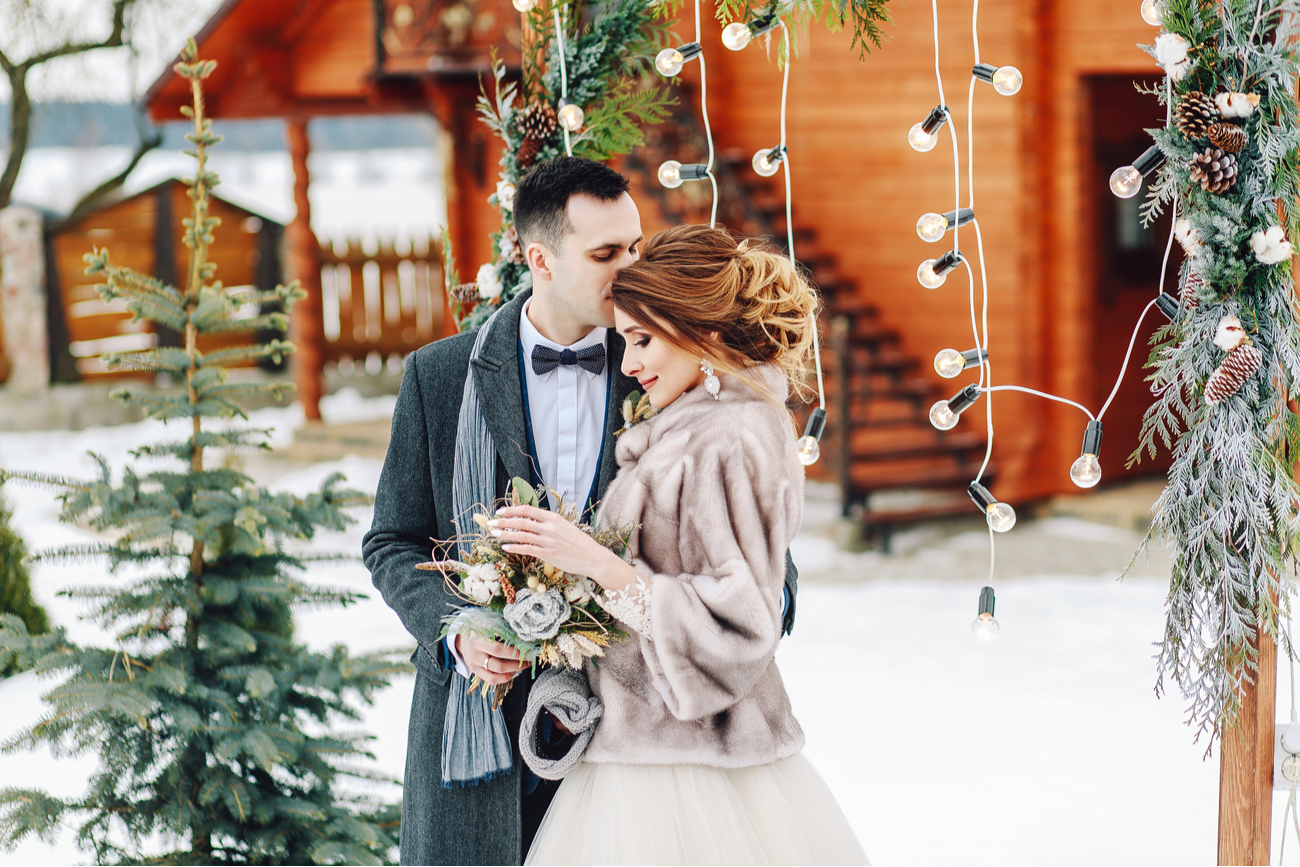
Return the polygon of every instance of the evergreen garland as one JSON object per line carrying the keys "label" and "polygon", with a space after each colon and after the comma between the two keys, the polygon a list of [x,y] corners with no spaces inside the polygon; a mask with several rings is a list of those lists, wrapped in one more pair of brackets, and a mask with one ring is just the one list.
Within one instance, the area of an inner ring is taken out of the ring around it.
{"label": "evergreen garland", "polygon": [[[49,631],[48,614],[32,598],[29,577],[24,561],[27,555],[23,541],[10,525],[12,513],[0,496],[0,615],[10,614],[22,621],[29,634],[42,634]],[[0,679],[18,672],[19,668],[16,660],[0,661]]]}
{"label": "evergreen garland", "polygon": [[[1300,7],[1294,0],[1163,0],[1163,31],[1156,45],[1146,48],[1170,73],[1161,100],[1190,101],[1185,116],[1208,97],[1259,102],[1249,114],[1225,113],[1224,122],[1239,123],[1248,141],[1237,155],[1239,176],[1228,190],[1216,194],[1192,180],[1193,157],[1206,148],[1203,124],[1176,124],[1150,131],[1167,160],[1143,210],[1148,221],[1169,204],[1177,204],[1177,237],[1188,251],[1181,281],[1188,291],[1180,315],[1156,333],[1150,361],[1155,402],[1145,415],[1140,444],[1129,465],[1162,442],[1174,454],[1168,484],[1155,505],[1149,538],[1162,538],[1175,550],[1165,632],[1158,657],[1159,691],[1169,676],[1189,701],[1189,722],[1213,741],[1234,725],[1245,686],[1256,679],[1258,652],[1253,640],[1258,633],[1270,635],[1291,653],[1278,619],[1288,608],[1286,571],[1293,557],[1300,494],[1291,471],[1300,446],[1300,422],[1287,403],[1300,393],[1300,348],[1290,256],[1261,256],[1254,245],[1270,227],[1295,241],[1299,231],[1300,137],[1295,99],[1297,77],[1296,22]],[[1232,396],[1216,404],[1206,400],[1205,384],[1226,356],[1212,341],[1222,320],[1238,316],[1263,362]]]}
{"label": "evergreen garland", "polygon": [[[667,44],[667,22],[661,19],[664,9],[639,0],[613,0],[585,25],[573,30],[569,23],[581,7],[577,2],[562,5],[561,17],[567,31],[563,40],[568,101],[583,108],[586,117],[582,129],[569,135],[573,155],[605,161],[643,143],[642,125],[664,121],[674,101],[665,88],[657,84],[650,69],[654,55]],[[494,58],[494,91],[490,98],[485,89],[478,102],[479,117],[504,141],[498,190],[488,199],[502,211],[501,229],[493,234],[494,261],[479,268],[474,285],[477,299],[451,291],[462,331],[480,325],[495,309],[531,286],[532,279],[515,235],[510,200],[515,186],[531,165],[565,154],[564,131],[556,124],[542,137],[529,142],[527,165],[519,160],[527,136],[526,112],[543,108],[558,112],[561,93],[559,47],[554,38],[554,24],[550,5],[540,5],[526,14],[536,41],[524,46],[521,82],[506,82],[504,64]],[[451,289],[454,282],[451,259],[444,268]],[[476,300],[472,310],[466,313],[465,306]]]}
{"label": "evergreen garland", "polygon": [[[336,473],[306,498],[269,492],[236,470],[204,467],[205,450],[265,448],[267,431],[245,428],[206,430],[203,419],[245,417],[234,397],[241,391],[276,390],[278,386],[226,382],[225,364],[287,355],[294,347],[282,341],[202,352],[199,336],[286,328],[285,310],[303,294],[297,285],[234,295],[217,283],[208,253],[218,221],[208,213],[209,191],[219,180],[206,166],[207,149],[219,141],[204,113],[201,84],[216,63],[198,60],[193,40],[174,69],[191,83],[195,176],[187,181],[193,206],[183,238],[191,253],[185,288],[175,288],[111,263],[106,250],[88,255],[89,271],[107,280],[98,290],[105,300],[124,299],[136,318],[155,321],[184,333],[185,346],[112,355],[109,365],[169,374],[184,385],[179,395],[119,393],[157,419],[186,421],[187,436],[139,449],[135,458],[177,462],[179,466],[143,471],[128,465],[117,483],[106,460],[97,456],[98,477],[82,480],[2,470],[0,476],[53,487],[61,496],[64,520],[84,522],[112,540],[47,552],[46,559],[106,558],[118,583],[71,594],[88,602],[89,616],[115,636],[113,647],[78,646],[61,628],[46,636],[34,635],[21,618],[6,614],[0,622],[0,662],[17,659],[45,676],[65,675],[46,696],[50,711],[4,746],[10,750],[48,745],[56,755],[95,752],[100,762],[81,798],[57,798],[35,789],[11,787],[0,790],[0,844],[10,847],[32,832],[49,840],[63,823],[78,823],[77,842],[101,863],[381,863],[397,842],[399,808],[337,790],[347,779],[382,779],[356,764],[366,756],[364,735],[334,733],[334,722],[359,718],[351,699],[367,701],[406,665],[386,654],[350,655],[344,647],[313,653],[293,640],[295,607],[351,604],[356,594],[308,586],[295,576],[309,560],[344,559],[339,555],[294,556],[288,546],[311,539],[318,528],[341,529],[353,520],[343,510],[368,502]],[[238,308],[251,302],[278,311],[237,319]]]}

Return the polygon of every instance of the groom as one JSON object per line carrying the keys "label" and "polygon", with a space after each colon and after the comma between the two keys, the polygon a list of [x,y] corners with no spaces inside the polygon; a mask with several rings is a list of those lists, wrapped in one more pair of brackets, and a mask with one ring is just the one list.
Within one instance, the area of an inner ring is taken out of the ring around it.
{"label": "groom", "polygon": [[[409,728],[401,829],[401,864],[521,864],[558,784],[536,778],[521,763],[518,750],[519,728],[532,678],[525,670],[501,706],[514,747],[514,771],[473,785],[446,789],[440,773],[448,690],[465,688],[451,673],[475,674],[490,684],[508,682],[526,668],[506,646],[462,635],[439,639],[442,618],[457,603],[445,592],[440,575],[413,568],[430,557],[431,539],[449,540],[461,530],[454,523],[452,480],[460,409],[467,376],[473,376],[483,419],[496,447],[496,492],[504,496],[511,478],[519,475],[594,504],[616,473],[614,431],[623,426],[621,401],[640,385],[620,372],[624,344],[613,328],[612,282],[619,271],[636,260],[642,237],[639,214],[624,177],[601,163],[564,156],[537,166],[519,185],[513,203],[515,225],[535,286],[503,306],[471,364],[478,329],[429,344],[408,358],[393,419],[390,444],[377,491],[373,523],[363,542],[363,555],[374,584],[420,645],[411,659],[417,670]],[[789,567],[785,629],[793,620],[794,569]]]}

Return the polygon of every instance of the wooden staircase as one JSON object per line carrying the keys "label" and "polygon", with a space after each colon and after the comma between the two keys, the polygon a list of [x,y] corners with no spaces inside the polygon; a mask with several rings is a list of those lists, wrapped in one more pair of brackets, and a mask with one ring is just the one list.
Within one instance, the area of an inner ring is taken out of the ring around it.
{"label": "wooden staircase", "polygon": [[[931,404],[956,392],[970,377],[958,378],[945,392],[919,373],[925,362],[903,351],[900,332],[884,320],[877,308],[860,297],[856,280],[841,270],[836,256],[820,244],[817,231],[795,219],[796,258],[822,294],[823,359],[828,419],[821,462],[810,469],[810,476],[840,483],[844,516],[861,519],[866,537],[878,540],[886,552],[895,528],[920,521],[975,512],[964,490],[974,478],[983,459],[986,441],[983,431],[938,431],[927,420]],[[708,222],[711,190],[706,182],[691,182],[676,190],[666,190],[656,180],[657,167],[666,159],[702,162],[707,146],[690,111],[692,100],[684,98],[676,119],[647,131],[647,143],[626,158],[639,196],[655,199],[667,223]],[[763,178],[751,170],[749,153],[721,148],[714,162],[719,188],[718,223],[751,236],[764,236],[784,252],[787,242],[783,177]],[[983,481],[992,484],[995,468],[990,464]],[[812,407],[795,407],[805,417]]]}

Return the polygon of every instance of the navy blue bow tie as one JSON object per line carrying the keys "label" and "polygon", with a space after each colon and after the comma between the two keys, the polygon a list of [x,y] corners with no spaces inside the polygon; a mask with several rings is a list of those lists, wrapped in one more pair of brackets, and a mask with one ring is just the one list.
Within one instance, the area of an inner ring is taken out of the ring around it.
{"label": "navy blue bow tie", "polygon": [[548,374],[561,365],[575,365],[592,374],[598,375],[604,371],[606,350],[604,344],[597,344],[576,351],[566,348],[560,351],[541,345],[535,346],[531,355],[531,361],[534,372],[539,376]]}

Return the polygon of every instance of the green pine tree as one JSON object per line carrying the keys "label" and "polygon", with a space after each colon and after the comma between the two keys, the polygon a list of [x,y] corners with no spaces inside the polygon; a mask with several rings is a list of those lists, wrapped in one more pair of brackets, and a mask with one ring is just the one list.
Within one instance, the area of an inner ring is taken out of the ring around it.
{"label": "green pine tree", "polygon": [[286,544],[311,539],[318,528],[341,529],[353,521],[343,510],[369,502],[362,494],[342,488],[339,473],[306,498],[272,493],[233,469],[204,467],[205,449],[266,448],[266,430],[203,428],[204,419],[245,417],[234,397],[241,391],[274,390],[280,386],[227,383],[225,365],[286,355],[293,345],[282,341],[201,352],[199,336],[286,328],[284,312],[236,319],[238,307],[251,302],[284,310],[303,294],[295,285],[233,296],[216,281],[208,253],[218,221],[208,214],[209,192],[218,179],[206,166],[207,149],[219,141],[204,114],[201,84],[216,63],[198,60],[192,40],[175,71],[192,83],[195,174],[188,182],[193,206],[184,239],[192,254],[184,289],[111,265],[106,250],[88,255],[89,272],[104,277],[103,299],[124,299],[134,314],[184,333],[184,346],[117,355],[110,364],[168,374],[185,387],[176,395],[120,393],[162,420],[188,420],[184,438],[138,449],[135,458],[173,462],[171,467],[142,471],[127,465],[119,482],[100,456],[98,478],[79,480],[0,470],[4,477],[53,486],[61,495],[64,519],[82,521],[113,541],[49,552],[46,557],[106,557],[113,575],[126,566],[135,578],[76,593],[88,603],[90,616],[115,637],[111,647],[80,646],[61,629],[34,636],[21,618],[6,614],[0,624],[0,662],[13,658],[44,675],[66,675],[46,697],[50,712],[6,745],[9,750],[48,745],[58,754],[94,752],[100,761],[83,796],[64,800],[27,787],[0,790],[0,844],[11,846],[33,832],[48,839],[63,822],[78,824],[78,842],[103,863],[379,863],[388,859],[397,838],[399,808],[338,790],[347,779],[380,779],[357,765],[366,754],[364,736],[333,733],[331,723],[359,718],[352,700],[368,701],[407,665],[386,654],[352,656],[342,647],[315,654],[293,640],[294,607],[348,604],[357,595],[311,587],[295,576],[309,559],[339,559],[339,555],[294,556]]}
{"label": "green pine tree", "polygon": [[[12,515],[2,497],[0,497],[0,615],[11,615],[21,620],[29,634],[42,634],[48,632],[49,627],[47,613],[32,599],[29,577],[25,566],[26,550],[23,540],[10,526]],[[15,674],[19,669],[16,659],[0,663],[0,678]]]}

